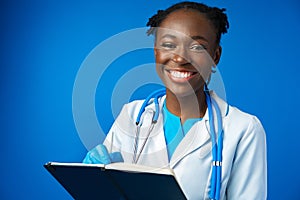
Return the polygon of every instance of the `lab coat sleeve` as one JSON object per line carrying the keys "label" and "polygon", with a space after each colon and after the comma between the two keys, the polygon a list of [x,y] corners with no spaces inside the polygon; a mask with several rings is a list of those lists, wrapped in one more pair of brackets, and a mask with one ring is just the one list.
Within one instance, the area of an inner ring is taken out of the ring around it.
{"label": "lab coat sleeve", "polygon": [[227,187],[227,199],[232,200],[265,200],[267,197],[267,177],[266,144],[265,132],[259,120],[255,117],[253,117],[246,131],[240,139],[237,146],[233,162],[230,178]]}

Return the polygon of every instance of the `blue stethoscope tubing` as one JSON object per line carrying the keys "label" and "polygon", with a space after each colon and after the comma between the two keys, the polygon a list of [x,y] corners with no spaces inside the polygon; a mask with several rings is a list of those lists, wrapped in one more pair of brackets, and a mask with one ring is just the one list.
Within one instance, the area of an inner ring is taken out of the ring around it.
{"label": "blue stethoscope tubing", "polygon": [[[210,131],[212,144],[212,163],[211,182],[210,199],[218,200],[220,199],[221,181],[222,173],[221,175],[222,167],[222,159],[223,139],[222,118],[220,109],[215,100],[211,98],[207,86],[205,86],[206,101],[208,109]],[[148,105],[152,102],[151,99],[154,99],[155,108],[155,112],[151,123],[154,124],[157,122],[160,110],[159,106],[158,99],[166,94],[165,88],[153,92],[145,99],[141,107],[136,120],[136,125],[138,128],[143,113]],[[216,116],[217,120],[218,134],[216,134],[214,126],[214,122],[213,107],[215,108]],[[216,138],[218,135],[218,140],[216,143]]]}
{"label": "blue stethoscope tubing", "polygon": [[[138,115],[136,119],[136,136],[134,144],[134,151],[133,158],[132,162],[136,164],[144,147],[147,141],[151,131],[155,123],[157,122],[159,115],[160,110],[159,105],[158,98],[166,94],[165,89],[159,89],[159,90],[152,92],[144,101],[139,111]],[[155,112],[151,122],[151,125],[148,131],[146,139],[142,144],[140,151],[138,152],[140,152],[137,156],[138,146],[138,140],[140,132],[140,120],[145,109],[151,102],[151,98],[152,100],[154,97],[155,111]]]}
{"label": "blue stethoscope tubing", "polygon": [[154,123],[156,123],[158,119],[159,113],[159,107],[158,98],[166,94],[165,89],[165,88],[161,89],[160,89],[153,92],[145,99],[141,107],[137,117],[136,120],[136,125],[139,125],[140,121],[142,115],[145,110],[146,107],[149,103],[152,98],[154,98],[155,109],[155,113],[153,118],[152,121]]}
{"label": "blue stethoscope tubing", "polygon": [[[210,130],[211,134],[212,145],[212,166],[211,185],[210,198],[213,199],[219,200],[220,198],[221,183],[221,179],[222,173],[221,175],[222,165],[222,157],[223,141],[223,137],[222,120],[221,113],[219,107],[215,101],[215,100],[211,98],[208,91],[207,90],[205,91],[206,97],[206,101],[208,109],[209,121]],[[212,104],[215,109],[217,118],[218,134],[216,135],[214,125],[214,117],[213,115]],[[218,141],[216,144],[216,136],[219,136],[218,137]]]}

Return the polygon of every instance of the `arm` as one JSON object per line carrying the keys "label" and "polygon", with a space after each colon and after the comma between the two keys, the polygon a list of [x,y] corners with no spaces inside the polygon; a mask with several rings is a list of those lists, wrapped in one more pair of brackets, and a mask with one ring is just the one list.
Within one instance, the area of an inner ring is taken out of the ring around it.
{"label": "arm", "polygon": [[234,200],[240,200],[244,199],[251,200],[265,200],[267,197],[267,172],[266,149],[266,143],[265,132],[259,120],[255,116],[249,125],[247,130],[239,142],[236,150],[230,177],[226,193],[227,193],[227,199]]}
{"label": "arm", "polygon": [[[107,164],[115,162],[124,162],[123,158],[120,152],[119,153],[120,149],[113,148],[114,146],[114,140],[113,142],[114,136],[114,132],[120,132],[116,125],[117,121],[117,119],[112,126],[103,143],[104,144],[99,144],[88,152],[86,156],[83,161],[83,163],[88,164]],[[124,106],[122,110],[123,111],[125,106]]]}

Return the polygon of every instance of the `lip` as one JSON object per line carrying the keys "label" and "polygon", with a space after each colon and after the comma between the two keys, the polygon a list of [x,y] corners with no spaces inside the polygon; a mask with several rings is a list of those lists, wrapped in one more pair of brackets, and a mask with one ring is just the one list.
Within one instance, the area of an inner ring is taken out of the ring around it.
{"label": "lip", "polygon": [[184,83],[195,77],[198,73],[198,72],[182,69],[166,69],[167,74],[170,79],[174,82],[180,83]]}

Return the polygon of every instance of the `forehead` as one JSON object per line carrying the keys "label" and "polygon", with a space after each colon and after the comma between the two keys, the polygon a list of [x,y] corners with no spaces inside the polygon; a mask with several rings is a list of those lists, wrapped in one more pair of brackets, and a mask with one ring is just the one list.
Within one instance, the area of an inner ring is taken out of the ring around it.
{"label": "forehead", "polygon": [[181,35],[185,35],[191,37],[196,36],[200,36],[211,42],[217,41],[216,40],[216,32],[212,24],[207,18],[205,15],[195,10],[189,9],[180,9],[182,10],[175,11],[169,14],[161,23],[158,30],[157,35],[158,37],[161,36],[167,32],[168,32],[169,35],[173,29],[175,35],[179,33],[181,33]]}

